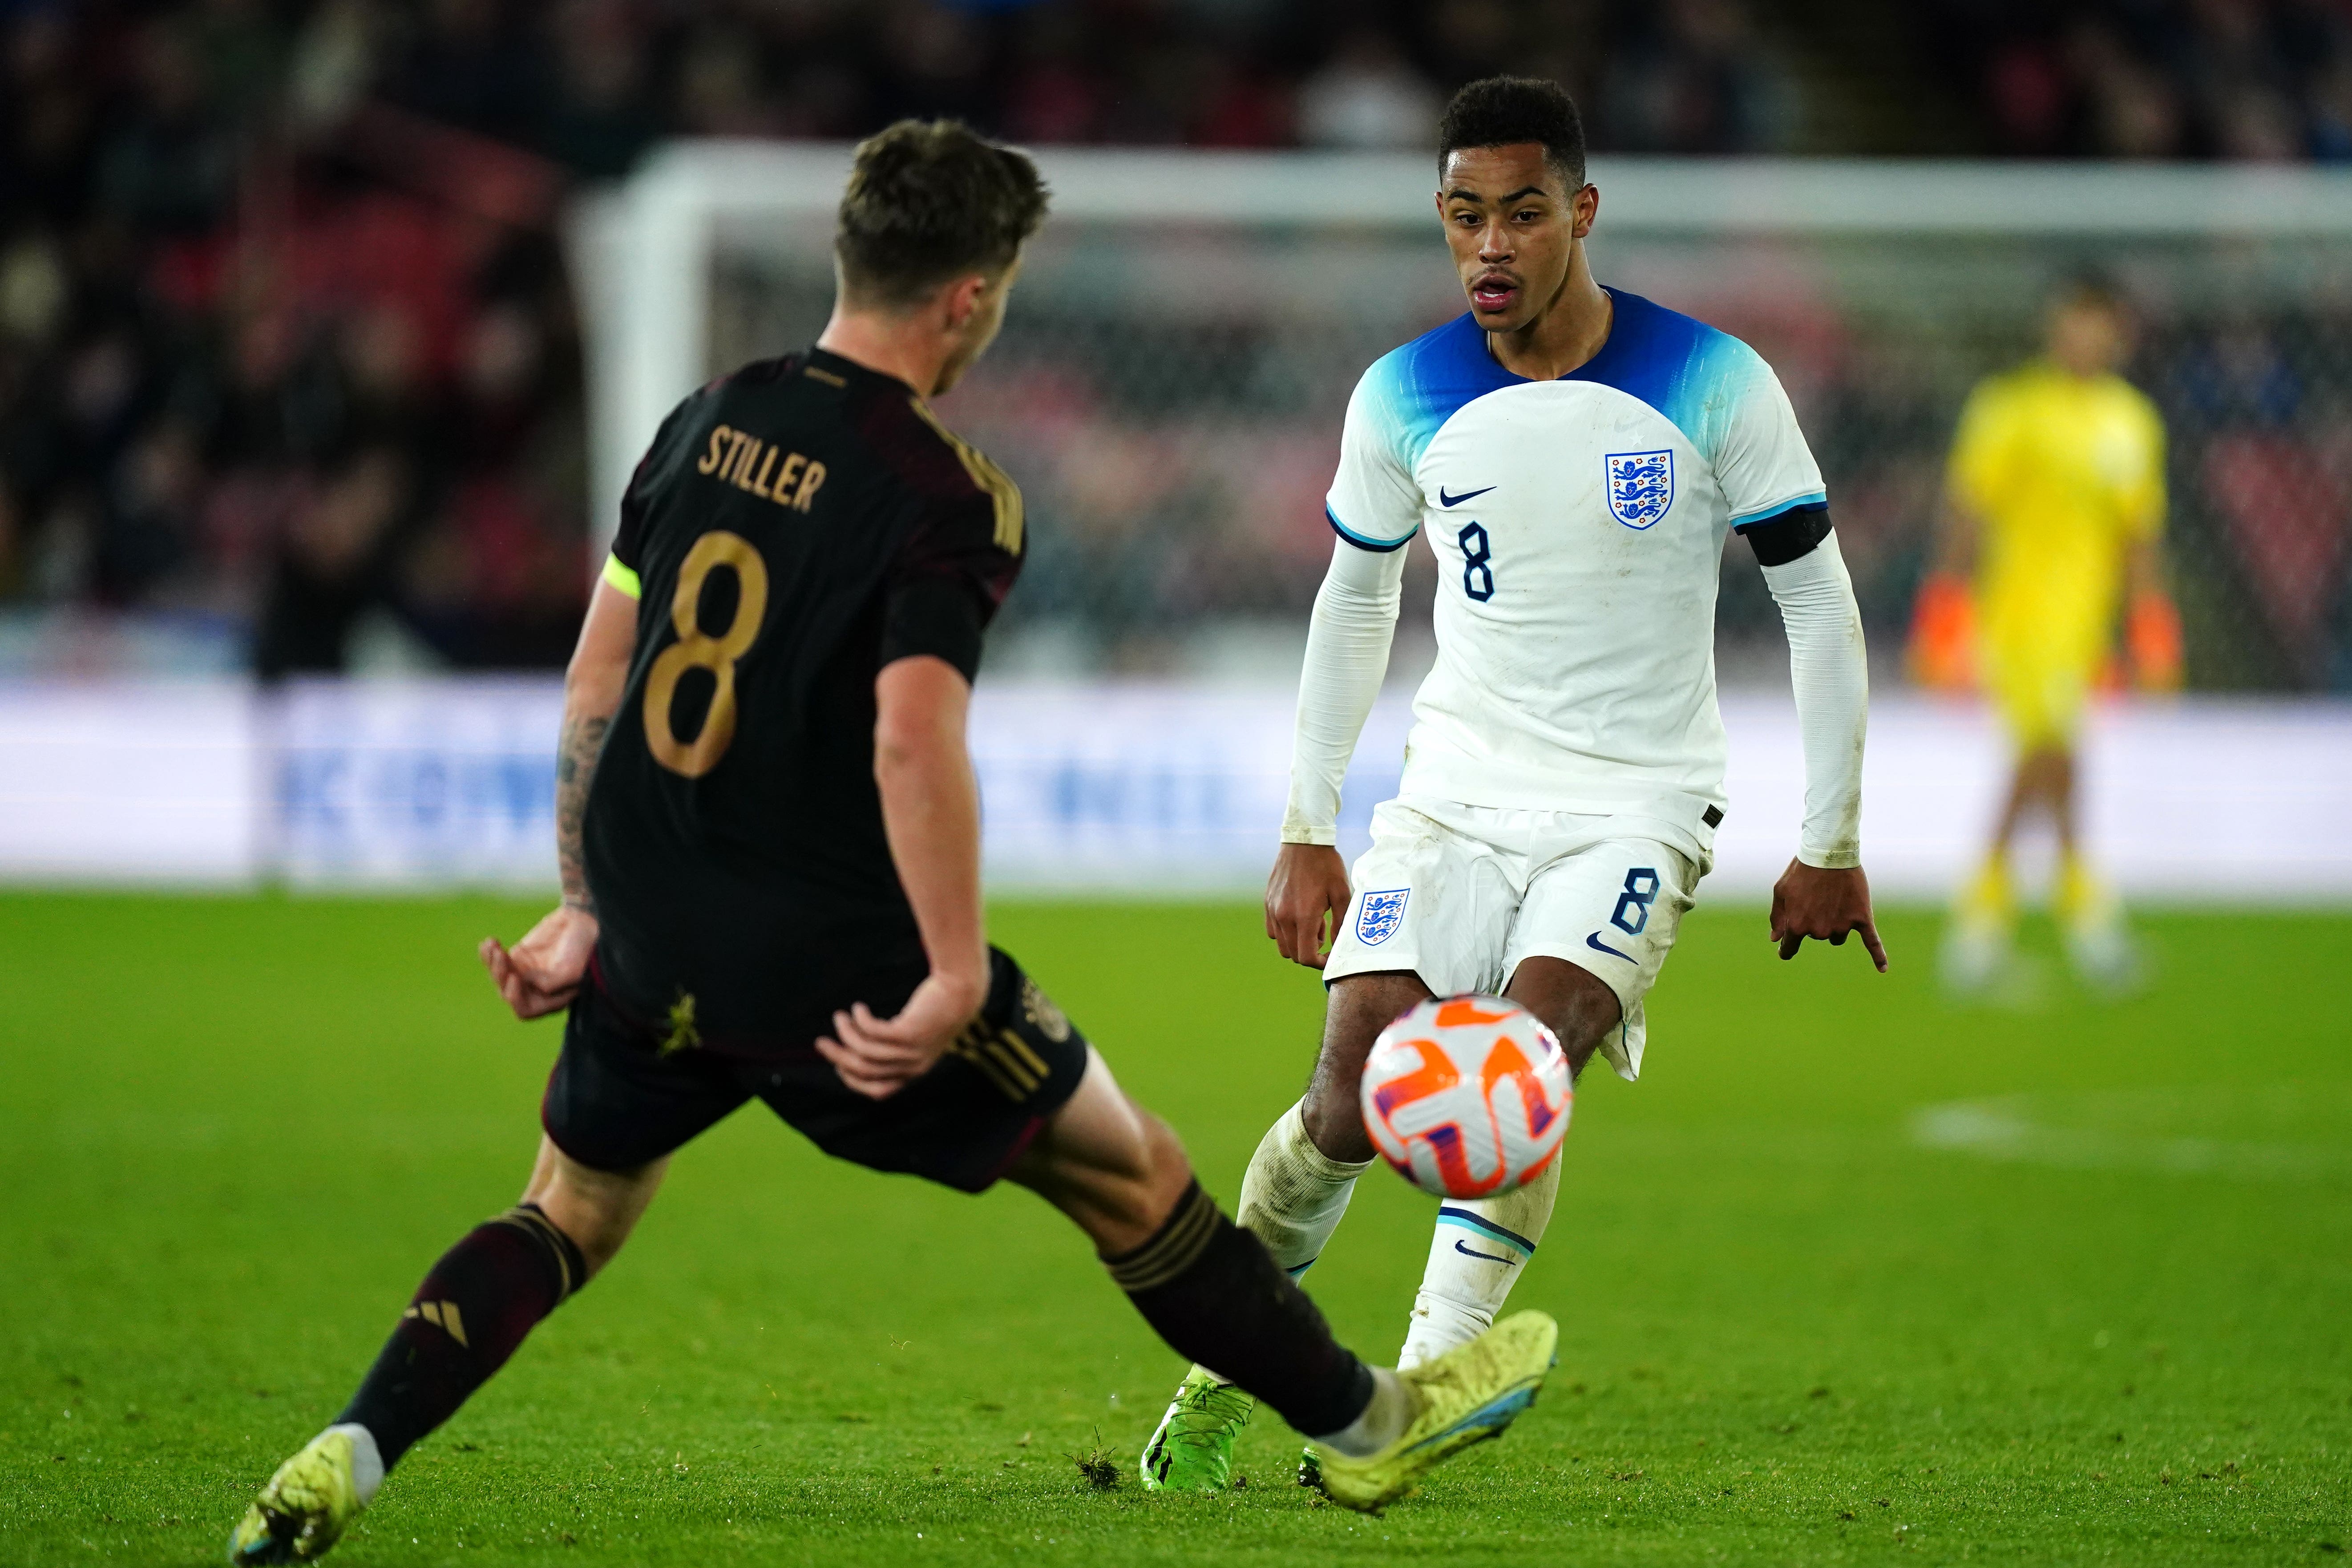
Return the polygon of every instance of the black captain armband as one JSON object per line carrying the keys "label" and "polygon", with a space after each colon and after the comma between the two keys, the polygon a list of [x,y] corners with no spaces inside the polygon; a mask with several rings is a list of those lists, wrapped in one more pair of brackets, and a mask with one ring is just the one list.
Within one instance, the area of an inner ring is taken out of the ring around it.
{"label": "black captain armband", "polygon": [[1811,552],[1831,533],[1832,526],[1827,505],[1818,504],[1794,509],[1769,520],[1738,529],[1749,544],[1760,566],[1783,566]]}

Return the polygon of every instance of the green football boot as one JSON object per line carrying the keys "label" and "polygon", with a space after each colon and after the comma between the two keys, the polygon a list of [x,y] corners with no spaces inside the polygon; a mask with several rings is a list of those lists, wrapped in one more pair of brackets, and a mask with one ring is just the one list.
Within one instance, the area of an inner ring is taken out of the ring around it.
{"label": "green football boot", "polygon": [[348,1432],[329,1429],[280,1466],[232,1533],[228,1560],[235,1564],[271,1564],[315,1561],[331,1550],[362,1509],[353,1472],[353,1440]]}
{"label": "green football boot", "polygon": [[1230,1486],[1234,1437],[1248,1421],[1256,1401],[1236,1385],[1221,1384],[1197,1369],[1188,1374],[1139,1458],[1139,1468],[1144,1489],[1221,1491]]}
{"label": "green football boot", "polygon": [[1399,1373],[1414,1396],[1415,1414],[1403,1433],[1385,1448],[1357,1459],[1317,1444],[1309,1448],[1319,1474],[1319,1489],[1333,1503],[1371,1514],[1411,1493],[1426,1472],[1464,1448],[1500,1436],[1517,1415],[1530,1406],[1556,1358],[1559,1327],[1549,1315],[1529,1310],[1503,1320],[1476,1339],[1420,1366]]}

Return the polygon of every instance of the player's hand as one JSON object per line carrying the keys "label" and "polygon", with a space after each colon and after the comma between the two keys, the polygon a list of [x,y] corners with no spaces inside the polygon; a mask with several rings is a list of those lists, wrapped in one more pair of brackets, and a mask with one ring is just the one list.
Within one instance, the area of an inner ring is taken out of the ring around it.
{"label": "player's hand", "polygon": [[984,972],[977,978],[934,971],[919,985],[895,1017],[877,1018],[863,1002],[835,1014],[835,1037],[819,1037],[814,1044],[850,1089],[876,1100],[885,1099],[929,1070],[986,1001],[988,984]]}
{"label": "player's hand", "polygon": [[1775,887],[1770,913],[1770,933],[1784,961],[1794,957],[1808,936],[1842,946],[1849,933],[1858,933],[1881,973],[1888,968],[1888,957],[1875,927],[1866,875],[1859,867],[1848,868],[1815,868],[1793,858]]}
{"label": "player's hand", "polygon": [[1345,864],[1335,847],[1286,842],[1280,848],[1265,896],[1265,931],[1286,958],[1319,971],[1350,902],[1351,893]]}
{"label": "player's hand", "polygon": [[485,938],[478,951],[503,998],[520,1019],[533,1019],[568,1006],[583,983],[599,932],[599,921],[593,911],[564,904],[541,920],[510,951],[493,938]]}

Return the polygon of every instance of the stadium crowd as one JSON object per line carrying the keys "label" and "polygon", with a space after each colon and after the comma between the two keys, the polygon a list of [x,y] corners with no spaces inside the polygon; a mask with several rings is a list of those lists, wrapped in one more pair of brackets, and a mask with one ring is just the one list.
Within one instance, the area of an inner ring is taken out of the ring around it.
{"label": "stadium crowd", "polygon": [[401,643],[457,666],[542,665],[562,657],[580,601],[583,468],[579,353],[554,220],[568,184],[615,176],[665,134],[850,137],[906,113],[951,113],[1025,141],[1406,146],[1425,139],[1441,90],[1454,80],[1513,61],[1570,76],[1596,103],[1611,145],[1722,152],[1773,145],[1770,78],[1745,47],[1749,22],[1734,0],[1567,9],[1540,26],[1498,0],[1391,9],[1212,0],[1155,7],[1055,0],[1029,5],[590,0],[540,6],[488,0],[221,0],[0,4],[0,605],[47,608],[30,641],[53,658],[58,606],[135,606],[246,647],[265,675],[341,667],[356,633],[395,624]]}
{"label": "stadium crowd", "polygon": [[[1452,85],[1501,68],[1559,77],[1587,104],[1597,150],[1709,153],[1785,151],[1801,145],[1802,38],[1766,0],[1471,0],[1345,5],[1337,0],[0,0],[0,668],[51,668],[78,646],[69,631],[122,608],[180,628],[160,658],[211,647],[271,675],[346,667],[364,639],[405,659],[474,668],[550,665],[564,657],[583,592],[584,471],[580,347],[559,228],[566,193],[620,174],[663,136],[851,137],[903,114],[950,113],[1024,142],[1414,148]],[[1937,0],[1911,17],[1923,83],[1942,72],[1993,151],[2147,155],[2352,156],[2352,52],[2345,8],[2318,0],[2114,0],[2055,6]],[[1873,495],[1916,511],[1941,407],[1900,447],[1877,449],[1854,511],[1861,543]],[[2182,397],[2275,345],[2263,323],[2239,323],[2227,342],[2179,345]],[[1241,567],[1153,589],[1153,602],[1217,611],[1228,580],[1263,584],[1258,548]],[[1289,566],[1232,609],[1297,608],[1313,590],[1311,552]],[[2285,373],[2261,408],[2319,406],[2334,362]],[[1091,575],[1064,596],[1113,615]],[[2328,585],[2298,624],[2338,614]],[[1150,578],[1123,557],[1105,580]],[[1912,568],[1890,546],[1890,585]]]}

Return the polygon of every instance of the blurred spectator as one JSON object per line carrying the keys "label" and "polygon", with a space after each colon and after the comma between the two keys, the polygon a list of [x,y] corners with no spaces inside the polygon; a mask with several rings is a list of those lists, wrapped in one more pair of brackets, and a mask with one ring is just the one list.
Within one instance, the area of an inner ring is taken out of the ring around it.
{"label": "blurred spectator", "polygon": [[536,138],[542,152],[583,175],[602,179],[625,174],[661,129],[645,100],[646,84],[637,40],[626,7],[616,0],[572,0],[572,4],[550,8],[548,26],[553,55],[554,89]]}
{"label": "blurred spectator", "polygon": [[389,444],[370,447],[308,475],[288,519],[262,612],[255,664],[265,679],[289,674],[338,670],[343,667],[352,627],[379,590],[384,557],[397,523],[413,500],[415,476],[404,453]]}
{"label": "blurred spectator", "polygon": [[1393,40],[1377,28],[1358,27],[1346,34],[1335,57],[1300,86],[1299,125],[1303,141],[1311,145],[1337,148],[1397,148],[1426,145],[1441,105],[1431,84],[1406,63]]}
{"label": "blurred spectator", "polygon": [[1973,101],[1990,151],[2032,156],[2211,157],[2254,161],[2352,158],[2352,13],[2326,0],[2063,0],[2053,5],[2018,0],[1933,0],[1915,11],[1920,64]]}
{"label": "blurred spectator", "polygon": [[133,46],[135,73],[114,131],[101,142],[97,173],[97,195],[108,213],[131,229],[154,234],[206,232],[222,219],[233,191],[236,157],[227,123],[217,110],[205,58],[196,50],[191,29],[172,19],[150,23]]}
{"label": "blurred spectator", "polygon": [[1745,10],[1731,0],[1669,0],[1640,16],[1612,56],[1601,108],[1608,142],[1629,151],[1689,153],[1725,153],[1769,148],[1780,143],[1780,101],[1788,95]]}

